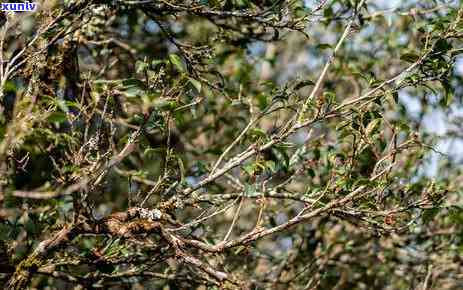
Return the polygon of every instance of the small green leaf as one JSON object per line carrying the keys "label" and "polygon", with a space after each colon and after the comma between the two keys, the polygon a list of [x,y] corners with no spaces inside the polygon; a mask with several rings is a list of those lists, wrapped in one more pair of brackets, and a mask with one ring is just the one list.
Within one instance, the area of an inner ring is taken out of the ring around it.
{"label": "small green leaf", "polygon": [[137,60],[135,64],[136,72],[136,73],[140,73],[145,71],[148,67],[149,65],[146,63],[142,61],[138,60]]}
{"label": "small green leaf", "polygon": [[424,224],[428,224],[429,222],[433,220],[438,213],[439,212],[438,208],[432,208],[430,209],[425,209],[423,212],[422,217]]}
{"label": "small green leaf", "polygon": [[299,82],[295,85],[294,89],[297,90],[307,86],[312,86],[316,84],[313,81],[309,80],[304,80]]}
{"label": "small green leaf", "polygon": [[[240,247],[236,247],[238,248],[236,249],[234,254],[237,255],[244,251],[245,249],[246,251],[246,247],[244,246],[238,246]],[[216,289],[218,289],[217,287]]]}
{"label": "small green leaf", "polygon": [[46,119],[50,122],[55,123],[62,123],[66,121],[67,121],[67,115],[65,113],[61,112],[54,112]]}
{"label": "small green leaf", "polygon": [[435,50],[439,51],[440,52],[446,52],[452,48],[452,46],[447,40],[443,39],[439,39],[436,43],[435,46]]}
{"label": "small green leaf", "polygon": [[312,178],[314,178],[316,176],[315,172],[312,168],[308,168],[307,171],[308,175]]}
{"label": "small green leaf", "polygon": [[397,105],[398,99],[398,94],[397,92],[393,92],[387,91],[385,95],[385,98],[388,103],[392,106],[393,106]]}
{"label": "small green leaf", "polygon": [[256,185],[254,184],[245,184],[244,194],[247,196],[255,196],[257,192],[256,187]]}
{"label": "small green leaf", "polygon": [[408,62],[413,63],[417,61],[420,57],[420,56],[414,53],[406,53],[402,55],[401,55],[400,59]]}
{"label": "small green leaf", "polygon": [[325,43],[320,43],[322,44],[318,44],[317,47],[319,49],[323,50],[325,49],[329,49],[333,47],[329,44]]}
{"label": "small green leaf", "polygon": [[255,169],[256,169],[253,163],[249,163],[251,164],[247,164],[243,166],[243,170],[249,175],[251,176],[254,175]]}
{"label": "small green leaf", "polygon": [[177,156],[177,160],[180,171],[181,181],[181,183],[184,183],[185,179],[185,169],[183,161],[181,157]]}
{"label": "small green leaf", "polygon": [[194,86],[198,93],[200,93],[202,88],[202,86],[201,82],[198,81],[198,80],[191,78],[189,78],[189,82]]}
{"label": "small green leaf", "polygon": [[181,72],[185,72],[185,66],[183,62],[179,56],[175,54],[170,54],[169,57],[170,62]]}
{"label": "small green leaf", "polygon": [[265,131],[261,130],[263,129],[257,128],[253,128],[249,130],[249,134],[254,137],[257,138],[265,138],[267,136],[265,132]]}
{"label": "small green leaf", "polygon": [[276,165],[274,161],[270,160],[265,162],[265,167],[269,169],[270,171],[274,173],[275,171],[276,173]]}
{"label": "small green leaf", "polygon": [[328,91],[326,92],[323,93],[323,94],[325,98],[328,103],[332,104],[336,102],[336,94],[334,92]]}
{"label": "small green leaf", "polygon": [[161,64],[166,63],[166,61],[160,60],[153,60],[151,63],[151,65],[154,69],[157,65]]}
{"label": "small green leaf", "polygon": [[159,98],[154,101],[153,104],[155,108],[161,111],[168,111],[173,110],[178,107],[178,103],[176,101],[169,99],[165,99]]}
{"label": "small green leaf", "polygon": [[440,104],[443,106],[447,107],[452,103],[454,95],[453,92],[451,84],[446,80],[441,81],[441,82],[444,89],[444,94],[440,101]]}
{"label": "small green leaf", "polygon": [[119,80],[122,85],[126,88],[133,87],[138,87],[145,88],[145,83],[142,81],[138,79],[134,78],[131,78],[127,79]]}
{"label": "small green leaf", "polygon": [[374,119],[374,120],[370,122],[366,128],[366,134],[369,135],[373,134],[377,128],[378,128],[381,121],[381,119]]}
{"label": "small green leaf", "polygon": [[257,99],[259,108],[260,110],[264,110],[268,106],[268,102],[267,95],[265,94],[259,94],[258,96],[257,94]]}

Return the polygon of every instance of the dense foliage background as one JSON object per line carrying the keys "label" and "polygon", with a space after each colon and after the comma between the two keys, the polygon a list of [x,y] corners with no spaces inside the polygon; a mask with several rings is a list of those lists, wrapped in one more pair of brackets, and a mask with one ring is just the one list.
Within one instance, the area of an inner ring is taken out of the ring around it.
{"label": "dense foliage background", "polygon": [[6,289],[458,289],[463,289],[462,117],[463,67],[463,9],[460,1],[323,0],[319,1],[237,0],[145,0],[69,1],[41,1],[37,13],[1,13],[0,25],[0,284]]}

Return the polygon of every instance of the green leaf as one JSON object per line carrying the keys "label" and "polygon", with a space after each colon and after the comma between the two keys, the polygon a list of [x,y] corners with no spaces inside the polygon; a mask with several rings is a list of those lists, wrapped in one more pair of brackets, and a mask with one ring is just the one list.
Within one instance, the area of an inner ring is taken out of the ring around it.
{"label": "green leaf", "polygon": [[176,54],[170,54],[169,57],[170,62],[181,72],[185,72],[186,71],[185,66],[183,62],[180,57]]}
{"label": "green leaf", "polygon": [[444,94],[440,101],[440,104],[443,106],[447,107],[452,103],[454,95],[451,84],[446,80],[441,81],[441,82],[444,89]]}
{"label": "green leaf", "polygon": [[381,121],[381,119],[375,119],[369,123],[366,128],[366,134],[369,135],[373,134],[377,128],[378,128]]}
{"label": "green leaf", "polygon": [[63,112],[54,112],[46,119],[50,122],[55,123],[62,123],[67,121],[67,115]]}
{"label": "green leaf", "polygon": [[412,63],[416,62],[420,57],[420,56],[414,53],[406,53],[402,55],[401,54],[400,59],[411,63]]}
{"label": "green leaf", "polygon": [[202,86],[201,82],[198,81],[198,80],[191,78],[189,78],[189,82],[194,86],[198,93],[200,93],[202,88]]}
{"label": "green leaf", "polygon": [[179,156],[177,156],[177,160],[180,171],[181,181],[179,182],[184,183],[185,179],[185,169],[183,161],[181,157]]}
{"label": "green leaf", "polygon": [[312,178],[314,178],[316,175],[315,171],[313,170],[315,169],[309,168],[307,170],[308,175]]}
{"label": "green leaf", "polygon": [[439,212],[438,208],[431,208],[429,209],[425,209],[423,212],[422,217],[424,224],[427,224],[434,219],[434,218],[438,213]]}
{"label": "green leaf", "polygon": [[[234,253],[236,255],[238,255],[239,254],[245,250],[246,250],[246,246],[238,246]],[[214,289],[220,289],[218,288],[214,287],[216,288]],[[213,289],[215,288],[210,288]]]}
{"label": "green leaf", "polygon": [[248,164],[247,164],[242,167],[245,172],[249,175],[251,176],[255,174],[254,173],[256,169],[255,165],[252,163]]}
{"label": "green leaf", "polygon": [[161,111],[169,111],[173,110],[178,107],[178,103],[176,101],[169,99],[165,99],[159,98],[154,101],[153,104],[155,108]]}
{"label": "green leaf", "polygon": [[312,86],[316,84],[313,81],[309,80],[304,80],[299,82],[295,85],[294,90],[297,90],[307,86]]}
{"label": "green leaf", "polygon": [[161,64],[165,64],[167,62],[163,60],[152,60],[151,65],[154,69],[157,65]]}
{"label": "green leaf", "polygon": [[268,104],[268,100],[267,95],[262,93],[262,94],[257,95],[257,99],[259,108],[261,110],[265,110],[263,109],[267,108]]}
{"label": "green leaf", "polygon": [[248,134],[253,137],[258,138],[265,138],[267,135],[262,129],[258,128],[252,128],[250,129]]}
{"label": "green leaf", "polygon": [[155,109],[150,115],[145,125],[145,130],[149,131],[148,132],[153,130],[156,129],[162,129],[163,125],[164,125],[164,121],[161,115]]}
{"label": "green leaf", "polygon": [[463,208],[459,206],[451,206],[448,211],[449,211],[448,214],[449,218],[453,224],[461,226],[463,225]]}
{"label": "green leaf", "polygon": [[134,78],[130,78],[128,79],[118,80],[117,82],[122,86],[121,90],[123,90],[125,95],[126,96],[130,98],[137,97],[138,97],[146,93],[147,88],[144,82],[138,79]]}
{"label": "green leaf", "polygon": [[272,152],[276,157],[278,162],[278,166],[280,170],[281,169],[285,171],[289,169],[290,163],[290,158],[287,152],[287,148],[280,146],[276,145],[272,147]]}
{"label": "green leaf", "polygon": [[245,184],[244,193],[247,196],[255,196],[257,192],[256,185],[254,184]]}
{"label": "green leaf", "polygon": [[325,49],[329,49],[333,47],[329,44],[325,43],[320,43],[322,44],[318,44],[317,47],[319,49],[323,50]]}
{"label": "green leaf", "polygon": [[334,92],[328,91],[326,92],[323,93],[323,94],[328,103],[332,104],[336,102],[336,94]]}
{"label": "green leaf", "polygon": [[398,93],[396,91],[394,92],[387,91],[385,95],[385,98],[388,103],[392,106],[393,106],[397,105],[398,101]]}
{"label": "green leaf", "polygon": [[138,60],[137,60],[135,64],[136,72],[137,73],[141,73],[145,71],[148,67],[149,65],[145,62]]}
{"label": "green leaf", "polygon": [[275,171],[276,173],[276,163],[274,161],[270,160],[265,162],[265,167],[269,169],[270,171],[274,173]]}
{"label": "green leaf", "polygon": [[145,88],[145,83],[142,81],[136,78],[127,78],[129,79],[124,79],[117,81],[119,82],[126,88],[132,87],[136,87]]}
{"label": "green leaf", "polygon": [[435,46],[435,50],[441,52],[446,52],[452,48],[452,46],[447,40],[443,39],[439,39],[436,43]]}

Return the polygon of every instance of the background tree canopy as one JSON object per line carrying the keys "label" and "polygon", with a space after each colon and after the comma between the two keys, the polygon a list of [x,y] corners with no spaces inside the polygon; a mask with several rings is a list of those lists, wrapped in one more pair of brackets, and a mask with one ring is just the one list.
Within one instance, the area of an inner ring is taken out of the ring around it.
{"label": "background tree canopy", "polygon": [[41,1],[37,13],[1,13],[0,38],[0,286],[9,289],[463,289],[463,230],[462,175],[463,9],[460,1],[301,0],[127,0]]}

